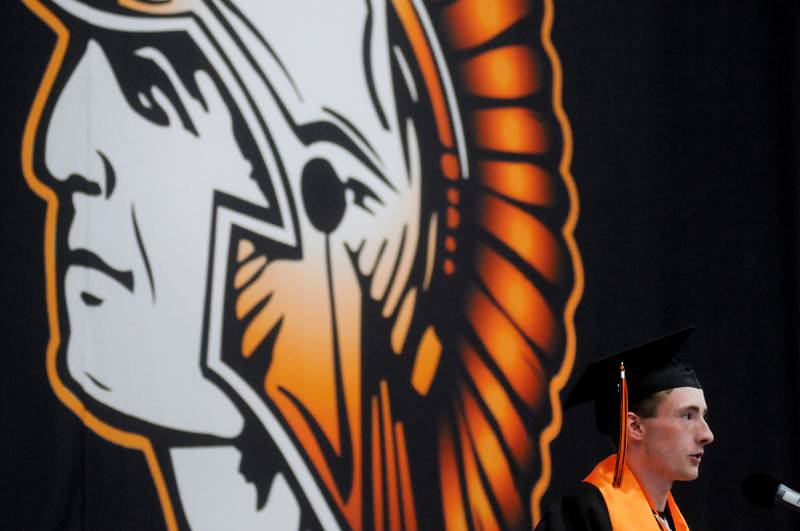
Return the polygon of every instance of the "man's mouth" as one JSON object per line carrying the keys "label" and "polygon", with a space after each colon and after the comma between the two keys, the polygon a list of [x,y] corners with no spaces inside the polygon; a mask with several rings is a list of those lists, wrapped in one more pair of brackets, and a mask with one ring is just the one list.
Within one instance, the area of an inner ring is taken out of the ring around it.
{"label": "man's mouth", "polygon": [[112,267],[104,261],[97,255],[85,249],[75,249],[69,251],[66,257],[67,266],[78,265],[93,269],[105,274],[118,282],[125,287],[128,291],[133,292],[134,282],[132,271],[124,271],[118,270]]}
{"label": "man's mouth", "polygon": [[703,452],[699,452],[701,453],[691,454],[689,456],[690,461],[694,464],[699,465],[701,461],[703,456]]}

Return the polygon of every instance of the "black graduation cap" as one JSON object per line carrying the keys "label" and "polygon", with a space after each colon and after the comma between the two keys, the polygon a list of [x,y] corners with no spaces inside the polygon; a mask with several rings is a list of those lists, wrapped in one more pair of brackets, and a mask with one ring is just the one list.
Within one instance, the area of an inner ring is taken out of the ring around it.
{"label": "black graduation cap", "polygon": [[600,432],[610,435],[619,434],[618,466],[620,479],[626,444],[626,431],[621,428],[621,419],[627,412],[629,403],[635,403],[657,392],[678,387],[702,388],[693,370],[685,363],[674,358],[688,337],[695,330],[692,326],[637,346],[588,365],[583,372],[564,402],[565,410],[592,400],[595,404],[596,422]]}
{"label": "black graduation cap", "polygon": [[620,365],[624,364],[628,389],[629,403],[635,403],[657,392],[678,387],[691,387],[700,389],[701,386],[693,370],[685,363],[674,358],[690,334],[694,331],[694,327],[688,327],[652,341],[642,344],[588,365],[565,400],[564,405],[565,410],[589,401],[594,401],[597,415],[597,426],[602,433],[611,434],[617,429],[617,415],[619,400]]}

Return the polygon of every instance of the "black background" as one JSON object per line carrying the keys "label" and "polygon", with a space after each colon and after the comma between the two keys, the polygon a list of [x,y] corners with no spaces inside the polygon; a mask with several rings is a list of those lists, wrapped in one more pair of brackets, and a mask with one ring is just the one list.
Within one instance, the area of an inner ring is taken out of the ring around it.
{"label": "black background", "polygon": [[[575,148],[572,170],[580,196],[580,217],[576,234],[586,271],[586,289],[576,317],[579,365],[638,342],[691,323],[699,325],[684,357],[693,364],[704,384],[716,441],[707,449],[699,481],[675,486],[675,495],[693,529],[774,530],[800,529],[800,516],[750,507],[740,494],[740,481],[750,470],[767,470],[800,488],[800,350],[798,346],[798,255],[797,104],[797,6],[791,2],[743,1],[629,1],[557,0],[553,38],[564,69],[564,105],[573,129]],[[43,281],[43,203],[27,189],[20,167],[20,144],[25,119],[54,42],[53,34],[19,3],[8,3],[2,19],[3,74],[0,78],[0,162],[4,184],[0,197],[0,357],[0,420],[0,455],[5,462],[0,478],[0,518],[18,529],[163,529],[160,507],[141,455],[107,443],[88,431],[55,398],[46,379],[44,357],[47,334]],[[544,504],[586,475],[595,461],[609,452],[608,444],[594,432],[590,407],[565,413],[565,427],[553,446],[554,477]]]}
{"label": "black background", "polygon": [[[586,269],[586,290],[576,317],[579,365],[694,322],[698,327],[683,357],[694,366],[704,386],[716,440],[706,451],[699,481],[675,485],[675,495],[692,529],[800,529],[800,516],[750,507],[741,495],[741,480],[750,470],[764,469],[800,487],[800,414],[797,291],[797,211],[799,191],[794,165],[798,143],[792,97],[797,98],[796,39],[796,5],[773,2],[573,2],[557,3],[554,37],[565,71],[565,106],[575,134],[575,156],[572,168],[581,199],[581,213],[576,234]],[[566,426],[554,446],[554,477],[547,501],[587,474],[596,460],[610,453],[610,445],[592,431],[591,406],[565,413]]]}

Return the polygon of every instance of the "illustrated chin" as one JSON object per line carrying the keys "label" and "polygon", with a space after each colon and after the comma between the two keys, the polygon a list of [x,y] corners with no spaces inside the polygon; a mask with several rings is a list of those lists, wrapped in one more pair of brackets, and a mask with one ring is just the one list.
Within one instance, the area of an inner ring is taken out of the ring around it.
{"label": "illustrated chin", "polygon": [[[75,414],[82,418],[87,412],[98,419],[115,427],[124,429],[127,424],[124,420],[123,416],[104,401],[101,392],[105,385],[100,378],[90,376],[81,365],[70,366],[70,361],[75,355],[70,352],[68,335],[56,353],[56,378],[52,383],[56,389],[61,389],[67,393],[58,392],[58,395]],[[69,399],[65,400],[69,394],[78,399],[79,405],[74,403]],[[75,409],[76,405],[79,409]]]}

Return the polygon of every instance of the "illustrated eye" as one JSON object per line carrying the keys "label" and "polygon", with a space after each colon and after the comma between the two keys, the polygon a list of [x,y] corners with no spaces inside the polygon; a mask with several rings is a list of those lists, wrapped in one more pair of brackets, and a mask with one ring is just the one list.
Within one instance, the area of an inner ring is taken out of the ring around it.
{"label": "illustrated eye", "polygon": [[[194,83],[193,75],[180,75],[175,69],[172,63],[160,49],[151,46],[135,47],[111,41],[102,45],[107,54],[118,83],[130,107],[137,113],[152,123],[163,126],[176,125],[171,122],[179,120],[184,128],[197,136],[197,131],[182,100],[181,94],[194,96],[198,92]],[[183,85],[176,88],[176,83]]]}
{"label": "illustrated eye", "polygon": [[153,96],[153,90],[155,86],[148,87],[150,88],[142,87],[138,88],[135,95],[135,101],[140,105],[131,105],[142,116],[154,123],[165,126],[169,125],[169,119],[167,114],[163,108],[156,102]]}

